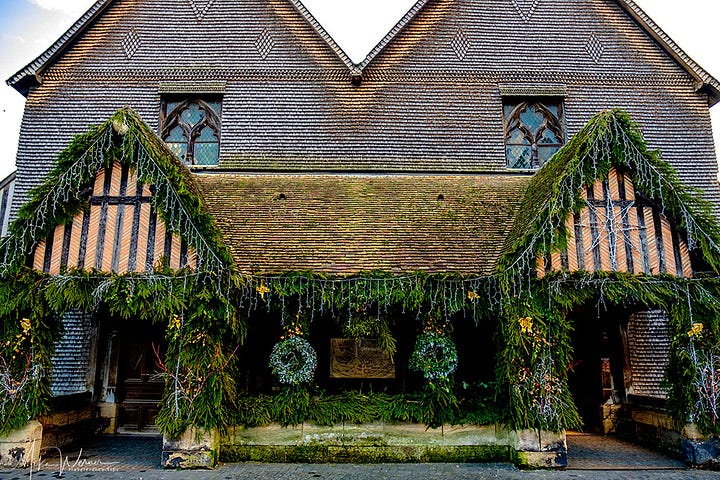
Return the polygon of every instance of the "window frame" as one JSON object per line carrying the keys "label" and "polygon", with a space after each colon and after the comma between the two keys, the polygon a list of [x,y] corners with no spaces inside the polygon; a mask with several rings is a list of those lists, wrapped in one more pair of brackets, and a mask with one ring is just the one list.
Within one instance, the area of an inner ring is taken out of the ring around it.
{"label": "window frame", "polygon": [[[540,163],[539,147],[556,147],[559,151],[567,142],[567,130],[565,122],[565,114],[564,95],[510,95],[502,96],[503,148],[505,160],[505,168],[512,171],[538,171],[546,162]],[[533,138],[532,134],[522,123],[519,117],[529,106],[533,106],[542,113],[544,118],[543,123],[544,127],[538,129],[538,134]],[[511,146],[530,146],[531,156],[528,166],[514,166],[519,159],[510,159],[508,151]],[[538,140],[542,138],[541,134],[548,128],[561,142],[550,144],[541,144]],[[525,139],[529,141],[529,145],[525,143],[509,143],[509,135],[519,128]],[[548,106],[557,106],[557,118]],[[505,114],[508,107],[512,107],[510,115]],[[549,116],[553,120],[552,125],[547,125]]]}
{"label": "window frame", "polygon": [[[186,147],[185,156],[181,159],[187,167],[213,167],[219,164],[222,124],[222,112],[223,96],[218,94],[210,94],[206,95],[198,94],[192,95],[177,93],[162,95],[160,101],[160,120],[159,127],[160,137],[167,143],[180,143],[178,142],[168,142],[167,137],[176,127],[180,127],[186,140]],[[204,128],[210,128],[217,139],[218,154],[216,163],[206,164],[200,164],[196,162],[195,149],[197,144],[212,144],[216,142],[198,141]],[[198,104],[204,114],[203,119],[194,125],[189,125],[182,120],[182,114],[194,103]],[[212,102],[217,102],[218,106],[217,112],[210,104]],[[169,105],[177,103],[172,109],[168,111]]]}

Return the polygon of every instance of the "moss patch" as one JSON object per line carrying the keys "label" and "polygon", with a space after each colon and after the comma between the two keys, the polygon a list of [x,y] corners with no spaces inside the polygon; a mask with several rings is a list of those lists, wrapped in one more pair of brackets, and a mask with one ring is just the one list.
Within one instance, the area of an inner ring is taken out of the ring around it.
{"label": "moss patch", "polygon": [[457,462],[461,463],[480,462],[515,462],[516,453],[511,447],[502,445],[472,446],[427,446],[413,445],[391,446],[356,446],[306,445],[291,446],[267,445],[222,445],[220,459],[224,462],[239,462],[248,461],[274,463],[408,463]]}

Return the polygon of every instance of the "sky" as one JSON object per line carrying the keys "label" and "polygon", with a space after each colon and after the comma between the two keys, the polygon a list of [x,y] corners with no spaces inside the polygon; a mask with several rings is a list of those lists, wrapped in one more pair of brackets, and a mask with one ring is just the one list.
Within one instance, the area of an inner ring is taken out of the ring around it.
{"label": "sky", "polygon": [[[31,62],[56,40],[93,4],[95,0],[0,0],[0,102],[0,180],[13,171],[24,98],[4,81]],[[304,4],[354,61],[359,62],[409,9],[416,0],[303,0]],[[698,63],[716,77],[720,79],[720,30],[718,22],[720,15],[720,0],[635,0],[658,25]],[[720,103],[711,110],[715,135],[716,150],[720,149]]]}

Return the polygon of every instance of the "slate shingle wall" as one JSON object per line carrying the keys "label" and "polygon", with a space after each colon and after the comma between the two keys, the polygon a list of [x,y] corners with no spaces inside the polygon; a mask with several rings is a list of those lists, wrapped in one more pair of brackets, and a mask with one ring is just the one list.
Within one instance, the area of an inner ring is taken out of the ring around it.
{"label": "slate shingle wall", "polygon": [[630,358],[630,366],[632,374],[632,391],[634,395],[666,399],[666,392],[660,385],[663,380],[670,352],[669,320],[666,314],[661,311],[637,312],[630,316],[628,324],[628,339]]}
{"label": "slate shingle wall", "polygon": [[10,214],[13,200],[15,185],[15,174],[14,172],[0,182],[0,236],[4,236],[7,232],[9,226]]}
{"label": "slate shingle wall", "polygon": [[214,1],[200,20],[188,0],[148,0],[141,2],[115,2],[102,17],[57,63],[43,73],[44,83],[30,93],[18,154],[18,184],[15,209],[25,200],[28,189],[41,181],[57,152],[90,123],[102,121],[115,109],[127,103],[155,128],[159,114],[159,83],[169,81],[225,81],[220,166],[233,169],[309,171],[500,172],[505,169],[499,84],[563,85],[567,88],[566,117],[568,136],[577,132],[597,110],[615,107],[626,108],[645,130],[650,146],[661,149],[686,183],[706,190],[706,195],[720,205],[715,159],[706,95],[695,92],[692,77],[680,67],[611,0],[539,0],[533,12],[515,6],[532,2],[452,0],[431,1],[397,38],[367,67],[361,87],[350,86],[348,69],[286,0]]}
{"label": "slate shingle wall", "polygon": [[88,388],[86,378],[89,366],[89,359],[91,336],[91,315],[76,311],[65,314],[63,318],[64,335],[56,345],[55,355],[52,360],[52,374],[51,391],[54,396],[59,396],[77,393],[86,392]]}

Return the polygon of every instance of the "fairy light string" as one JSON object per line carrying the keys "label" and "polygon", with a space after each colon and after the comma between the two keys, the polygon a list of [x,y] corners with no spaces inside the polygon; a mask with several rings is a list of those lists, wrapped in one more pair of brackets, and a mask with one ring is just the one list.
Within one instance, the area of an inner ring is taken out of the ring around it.
{"label": "fairy light string", "polygon": [[[304,311],[310,321],[325,315],[346,321],[371,311],[377,322],[385,321],[392,307],[421,320],[430,313],[439,315],[447,324],[459,315],[469,316],[477,322],[492,317],[508,335],[524,335],[516,322],[554,310],[563,310],[593,298],[599,310],[618,303],[649,303],[648,298],[668,303],[687,289],[688,306],[678,330],[693,331],[693,303],[718,303],[720,278],[632,277],[616,273],[559,272],[538,280],[535,276],[538,257],[560,246],[572,233],[564,231],[566,219],[577,209],[593,207],[578,195],[584,187],[606,177],[612,165],[631,171],[634,187],[672,215],[686,233],[689,249],[699,248],[712,266],[720,266],[720,249],[717,232],[702,210],[702,202],[692,200],[668,170],[645,151],[621,114],[610,112],[597,117],[558,154],[567,156],[564,173],[550,179],[524,223],[523,233],[504,252],[493,274],[463,277],[458,275],[414,273],[393,276],[383,272],[369,272],[343,278],[331,278],[311,273],[261,274],[238,272],[215,230],[202,222],[188,193],[168,166],[144,133],[143,126],[135,114],[125,109],[86,139],[87,150],[52,176],[52,186],[39,188],[21,220],[12,225],[10,235],[0,240],[0,273],[5,278],[22,274],[24,262],[55,225],[72,217],[83,205],[81,189],[113,160],[131,161],[140,182],[155,186],[153,201],[168,228],[191,245],[198,261],[194,271],[140,273],[117,275],[83,271],[65,271],[56,275],[41,275],[32,287],[40,292],[51,286],[56,295],[78,290],[81,283],[90,293],[83,305],[94,311],[124,292],[126,299],[137,298],[139,292],[151,292],[181,310],[179,335],[187,335],[191,316],[186,309],[192,293],[207,286],[222,303],[222,319],[214,319],[212,328],[227,328],[243,314],[248,320],[257,311],[278,312],[281,319]],[[568,339],[566,318],[547,318],[548,327],[539,334],[538,356],[529,364],[522,351],[512,345],[500,354],[507,366],[504,379],[516,394],[509,408],[531,412],[531,420],[521,419],[514,426],[565,428],[572,423],[572,413],[567,411],[566,359],[560,358],[552,351]],[[712,386],[720,355],[711,347],[700,351],[691,335],[688,346],[697,374],[693,387]],[[183,391],[179,356],[170,366],[174,392],[171,417],[181,421]],[[613,239],[638,226],[623,227],[610,203],[606,208],[607,234]],[[694,418],[717,410],[717,402],[706,404],[696,402]],[[627,289],[625,297],[617,291]],[[708,326],[703,335],[710,337]]]}

